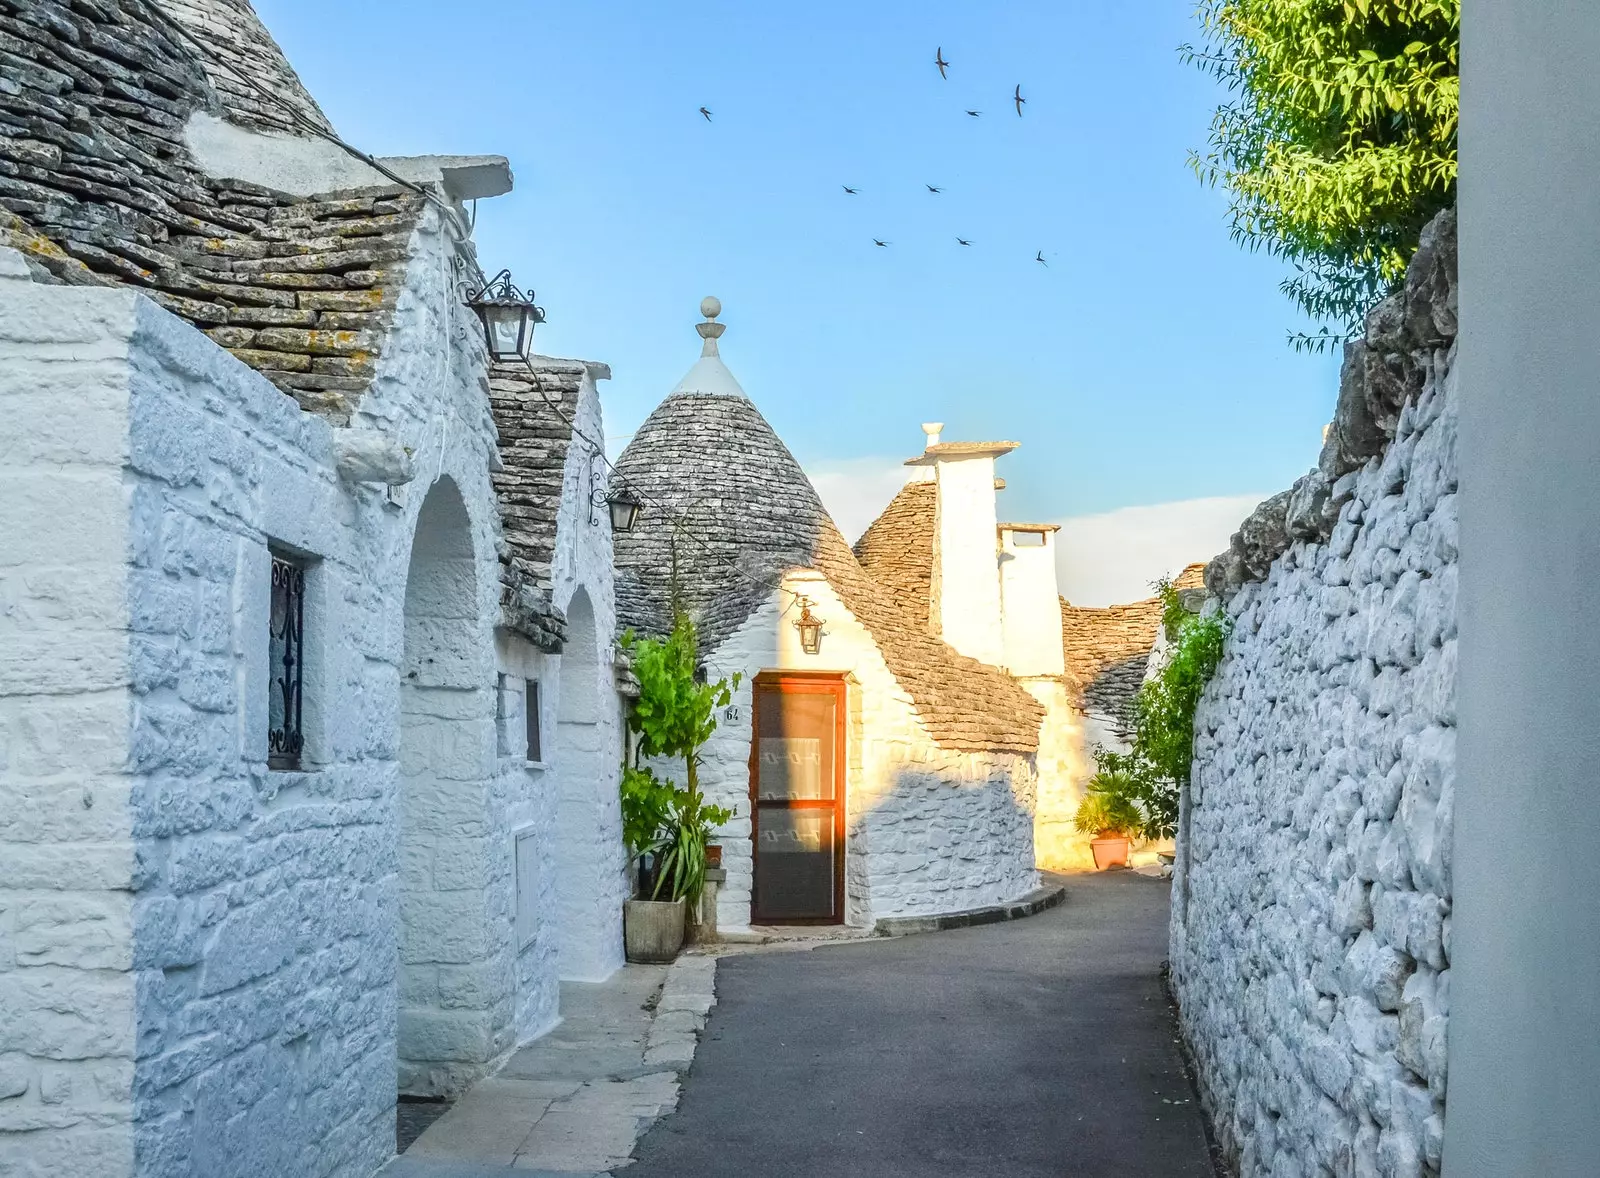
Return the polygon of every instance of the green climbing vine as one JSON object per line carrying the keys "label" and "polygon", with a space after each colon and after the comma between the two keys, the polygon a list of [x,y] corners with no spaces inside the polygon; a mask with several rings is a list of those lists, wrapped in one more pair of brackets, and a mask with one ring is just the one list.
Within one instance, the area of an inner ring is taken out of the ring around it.
{"label": "green climbing vine", "polygon": [[1200,698],[1221,660],[1231,622],[1222,613],[1196,614],[1188,611],[1170,581],[1162,580],[1155,585],[1163,604],[1162,623],[1168,645],[1167,659],[1158,672],[1141,686],[1135,700],[1133,737],[1127,754],[1102,748],[1095,751],[1097,769],[1079,814],[1081,822],[1093,824],[1092,809],[1119,814],[1128,826],[1128,803],[1140,818],[1135,829],[1126,831],[1150,839],[1171,838],[1176,833],[1181,785],[1188,781],[1192,766],[1194,717]]}

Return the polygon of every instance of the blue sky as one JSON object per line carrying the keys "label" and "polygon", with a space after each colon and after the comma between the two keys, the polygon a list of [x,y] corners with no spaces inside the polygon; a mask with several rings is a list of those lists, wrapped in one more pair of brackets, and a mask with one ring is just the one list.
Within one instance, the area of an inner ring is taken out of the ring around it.
{"label": "blue sky", "polygon": [[[511,158],[517,190],[480,206],[477,233],[486,270],[509,265],[549,312],[538,350],[608,361],[615,377],[603,390],[610,433],[630,433],[697,356],[696,305],[709,292],[724,300],[724,359],[810,471],[873,472],[920,449],[920,421],[944,420],[947,438],[1013,438],[1025,445],[1004,462],[1009,518],[1053,519],[1191,499],[1277,491],[1312,464],[1336,388],[1336,360],[1292,353],[1284,337],[1297,320],[1277,288],[1283,267],[1228,240],[1223,194],[1203,188],[1185,164],[1189,149],[1202,145],[1218,88],[1176,53],[1195,34],[1192,0],[1149,0],[1109,5],[1010,0],[1006,3],[672,3],[371,0],[256,0],[259,12],[342,134],[376,154],[496,152]],[[1019,120],[1009,102],[1019,81],[1029,104]],[[951,63],[948,82],[932,66],[936,45]]]}

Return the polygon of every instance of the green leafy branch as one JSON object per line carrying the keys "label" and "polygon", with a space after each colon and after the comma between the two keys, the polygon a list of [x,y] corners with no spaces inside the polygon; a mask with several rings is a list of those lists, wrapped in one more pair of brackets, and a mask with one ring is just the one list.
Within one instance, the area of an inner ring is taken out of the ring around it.
{"label": "green leafy branch", "polygon": [[1137,826],[1125,828],[1147,839],[1172,838],[1176,831],[1181,787],[1189,780],[1192,767],[1194,717],[1201,697],[1222,658],[1231,622],[1221,613],[1202,615],[1189,612],[1171,583],[1163,579],[1155,585],[1163,604],[1162,623],[1168,645],[1166,662],[1140,688],[1135,699],[1133,737],[1127,754],[1101,748],[1095,751],[1097,769],[1075,819],[1081,829],[1097,820],[1097,814],[1115,800],[1133,807],[1138,817]]}

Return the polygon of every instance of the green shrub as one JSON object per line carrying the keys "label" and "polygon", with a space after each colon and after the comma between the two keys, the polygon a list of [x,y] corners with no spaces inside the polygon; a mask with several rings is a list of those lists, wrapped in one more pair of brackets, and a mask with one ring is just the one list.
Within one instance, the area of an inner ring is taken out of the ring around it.
{"label": "green shrub", "polygon": [[1163,580],[1155,586],[1164,603],[1162,622],[1168,644],[1167,659],[1156,674],[1142,685],[1135,699],[1133,736],[1129,753],[1096,749],[1097,770],[1085,802],[1097,795],[1117,799],[1135,807],[1139,816],[1138,833],[1146,839],[1168,839],[1176,834],[1181,786],[1188,782],[1192,766],[1194,716],[1201,696],[1220,662],[1229,629],[1228,619],[1220,613],[1203,616],[1187,612],[1171,583]]}

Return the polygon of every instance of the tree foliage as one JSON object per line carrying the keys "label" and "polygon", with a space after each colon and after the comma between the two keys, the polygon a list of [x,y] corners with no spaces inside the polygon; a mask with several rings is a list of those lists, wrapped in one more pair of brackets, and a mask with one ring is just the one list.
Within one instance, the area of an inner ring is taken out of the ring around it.
{"label": "tree foliage", "polygon": [[[733,817],[729,809],[705,803],[699,788],[700,749],[716,729],[716,711],[730,703],[741,676],[706,683],[697,672],[698,655],[696,629],[687,614],[679,611],[668,637],[658,640],[626,635],[621,639],[640,684],[640,694],[628,717],[628,728],[638,736],[634,764],[623,767],[622,796],[624,838],[633,856],[650,854],[654,861],[652,896],[697,901],[704,882],[706,845],[714,830]],[[679,758],[685,763],[686,785],[681,788],[659,778],[641,761],[656,758]]]}
{"label": "tree foliage", "polygon": [[1207,152],[1190,157],[1200,177],[1232,193],[1231,222],[1235,239],[1285,258],[1296,268],[1282,287],[1315,321],[1332,326],[1316,336],[1296,335],[1299,345],[1324,346],[1358,331],[1367,309],[1400,281],[1426,221],[1454,201],[1459,90],[1460,0],[1200,0],[1197,12],[1205,38],[1202,47],[1184,46],[1184,55],[1225,83],[1231,94],[1214,115]]}

